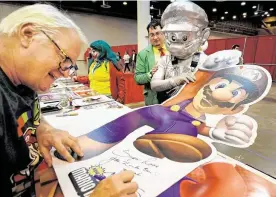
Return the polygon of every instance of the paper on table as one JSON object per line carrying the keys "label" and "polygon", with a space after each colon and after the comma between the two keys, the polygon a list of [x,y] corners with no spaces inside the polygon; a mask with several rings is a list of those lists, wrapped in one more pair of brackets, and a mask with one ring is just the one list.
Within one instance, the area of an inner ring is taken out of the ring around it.
{"label": "paper on table", "polygon": [[76,99],[73,101],[73,105],[76,106],[82,106],[93,105],[103,103],[114,101],[114,100],[103,95],[97,95],[99,96],[94,96],[80,99]]}
{"label": "paper on table", "polygon": [[57,102],[61,100],[66,97],[66,94],[54,93],[48,93],[44,94],[39,94],[38,97],[40,101],[41,102],[45,103],[50,102]]}
{"label": "paper on table", "polygon": [[[122,142],[100,155],[91,159],[85,161],[81,161],[70,164],[54,158],[54,167],[61,187],[65,197],[89,196],[89,194],[96,185],[99,180],[95,179],[94,172],[103,172],[99,175],[108,176],[114,173],[117,173],[125,169],[134,171],[136,175],[134,179],[139,185],[138,196],[149,197],[157,196],[187,174],[200,165],[209,161],[216,156],[216,150],[212,145],[208,143],[212,149],[212,154],[206,159],[192,163],[180,163],[165,159],[158,159],[147,155],[140,152],[133,146],[133,142],[139,137],[153,129],[145,125],[144,127],[140,128],[125,138]],[[71,180],[78,183],[74,186]],[[79,196],[77,193],[78,190]],[[69,175],[71,179],[70,181]]]}

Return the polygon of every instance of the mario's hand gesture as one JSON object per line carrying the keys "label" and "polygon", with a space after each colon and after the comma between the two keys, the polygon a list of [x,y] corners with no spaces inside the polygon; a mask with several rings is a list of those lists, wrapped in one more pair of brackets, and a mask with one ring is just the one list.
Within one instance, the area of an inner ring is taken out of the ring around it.
{"label": "mario's hand gesture", "polygon": [[253,143],[257,135],[256,132],[257,128],[255,127],[254,126],[254,120],[248,116],[244,115],[242,115],[238,117],[231,116],[227,116],[221,120],[217,123],[216,128],[211,129],[210,132],[210,137],[216,140],[222,141],[227,144],[230,145],[243,146],[247,147]]}

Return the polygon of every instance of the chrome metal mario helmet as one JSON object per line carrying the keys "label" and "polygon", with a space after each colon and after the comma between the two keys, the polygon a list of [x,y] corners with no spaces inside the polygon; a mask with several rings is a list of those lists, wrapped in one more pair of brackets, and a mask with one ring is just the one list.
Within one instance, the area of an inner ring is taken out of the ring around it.
{"label": "chrome metal mario helmet", "polygon": [[185,59],[189,57],[199,50],[200,46],[204,44],[210,35],[210,31],[208,27],[208,18],[204,10],[200,7],[194,3],[189,1],[176,1],[168,5],[168,6],[163,13],[161,19],[162,31],[164,32],[166,39],[166,44],[167,48],[173,56],[177,57],[181,59]]}

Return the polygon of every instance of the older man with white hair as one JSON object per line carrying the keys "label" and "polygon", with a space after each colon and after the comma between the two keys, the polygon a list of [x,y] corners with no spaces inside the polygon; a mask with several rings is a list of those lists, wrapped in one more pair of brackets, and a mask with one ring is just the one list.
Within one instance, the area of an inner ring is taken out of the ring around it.
{"label": "older man with white hair", "polygon": [[[32,183],[34,169],[41,161],[43,157],[49,166],[53,165],[49,151],[52,147],[56,148],[59,153],[70,162],[75,161],[66,149],[69,147],[81,157],[83,154],[76,138],[71,136],[65,131],[58,130],[49,125],[41,116],[36,91],[44,91],[50,88],[51,84],[59,77],[68,77],[74,68],[75,62],[80,53],[82,44],[86,44],[86,38],[74,22],[55,8],[49,5],[37,4],[21,8],[12,13],[2,20],[0,24],[0,121],[0,145],[1,167],[0,172],[1,188],[1,192],[5,197],[12,196],[31,196],[32,190],[26,182]],[[126,171],[110,177],[102,181],[96,188],[92,195],[97,197],[106,196],[136,196],[137,184],[131,181],[134,175],[132,172]]]}

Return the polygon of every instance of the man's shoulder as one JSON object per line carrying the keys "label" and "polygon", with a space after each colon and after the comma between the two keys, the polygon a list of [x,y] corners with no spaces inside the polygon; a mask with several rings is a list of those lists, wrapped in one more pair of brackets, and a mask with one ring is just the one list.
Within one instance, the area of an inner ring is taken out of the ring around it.
{"label": "man's shoulder", "polygon": [[139,56],[145,56],[148,52],[152,52],[152,45],[149,45],[149,46],[145,48],[138,53]]}

